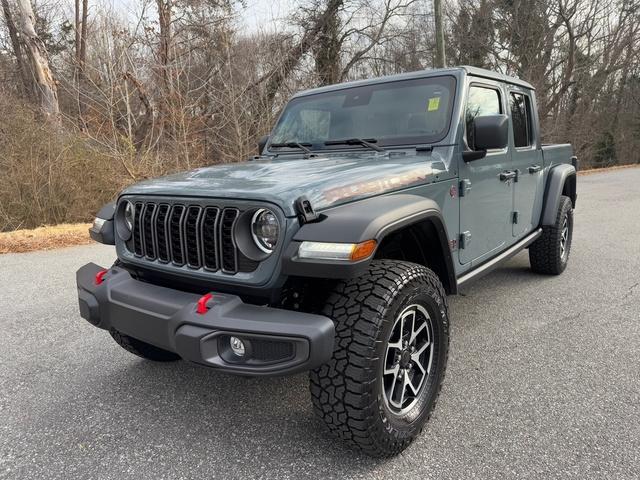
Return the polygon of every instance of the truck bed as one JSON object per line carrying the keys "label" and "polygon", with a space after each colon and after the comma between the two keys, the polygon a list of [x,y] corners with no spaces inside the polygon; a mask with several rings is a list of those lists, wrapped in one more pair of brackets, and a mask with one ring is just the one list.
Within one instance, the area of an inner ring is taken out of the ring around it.
{"label": "truck bed", "polygon": [[544,162],[544,167],[547,168],[559,164],[571,164],[574,153],[571,144],[565,143],[567,144],[543,144],[541,148]]}

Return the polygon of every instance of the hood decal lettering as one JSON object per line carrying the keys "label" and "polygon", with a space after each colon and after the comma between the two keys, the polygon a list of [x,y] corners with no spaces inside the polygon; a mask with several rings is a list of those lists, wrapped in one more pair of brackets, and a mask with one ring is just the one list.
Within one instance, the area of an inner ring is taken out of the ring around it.
{"label": "hood decal lettering", "polygon": [[322,194],[325,203],[329,205],[357,197],[380,194],[418,184],[425,183],[433,173],[433,169],[430,165],[426,165],[421,168],[414,169],[399,175],[392,176],[387,178],[382,178],[350,183],[346,185],[332,188],[325,191]]}

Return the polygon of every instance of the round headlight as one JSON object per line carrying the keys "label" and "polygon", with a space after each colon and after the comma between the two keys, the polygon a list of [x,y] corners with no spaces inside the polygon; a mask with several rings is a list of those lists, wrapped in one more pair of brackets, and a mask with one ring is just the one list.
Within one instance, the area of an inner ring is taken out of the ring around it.
{"label": "round headlight", "polygon": [[278,240],[280,227],[276,215],[271,211],[267,209],[259,209],[254,214],[251,223],[251,231],[254,242],[259,249],[266,253],[271,253]]}
{"label": "round headlight", "polygon": [[127,201],[125,206],[124,213],[124,218],[125,224],[129,231],[132,231],[133,229],[135,214],[135,207],[131,202]]}

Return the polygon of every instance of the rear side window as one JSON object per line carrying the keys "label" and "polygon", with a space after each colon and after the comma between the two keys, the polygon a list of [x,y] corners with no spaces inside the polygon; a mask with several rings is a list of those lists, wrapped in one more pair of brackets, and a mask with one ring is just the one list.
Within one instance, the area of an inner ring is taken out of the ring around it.
{"label": "rear side window", "polygon": [[532,145],[531,112],[531,105],[529,97],[519,93],[510,93],[510,107],[513,127],[514,145],[516,147],[527,147]]}
{"label": "rear side window", "polygon": [[475,140],[474,135],[473,122],[476,117],[490,115],[497,115],[502,113],[501,107],[500,96],[498,90],[487,87],[477,86],[472,85],[470,88],[467,103],[465,118],[467,137],[467,143],[470,148],[475,150]]}

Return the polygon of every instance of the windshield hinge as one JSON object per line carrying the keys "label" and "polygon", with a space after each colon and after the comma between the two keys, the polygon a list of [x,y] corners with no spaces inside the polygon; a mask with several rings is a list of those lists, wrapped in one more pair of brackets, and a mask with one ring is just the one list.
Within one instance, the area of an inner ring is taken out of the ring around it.
{"label": "windshield hinge", "polygon": [[306,196],[300,196],[295,202],[295,207],[298,214],[299,220],[301,225],[313,222],[317,220],[318,216],[314,210],[310,202]]}

